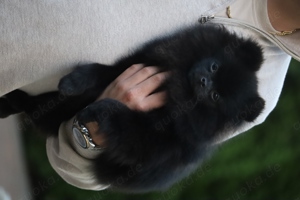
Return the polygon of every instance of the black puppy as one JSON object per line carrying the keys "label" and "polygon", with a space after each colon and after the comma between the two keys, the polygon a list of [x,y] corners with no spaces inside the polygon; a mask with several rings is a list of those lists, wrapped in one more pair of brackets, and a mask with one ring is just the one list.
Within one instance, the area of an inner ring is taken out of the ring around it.
{"label": "black puppy", "polygon": [[[254,121],[264,108],[264,100],[258,95],[256,73],[259,69],[263,61],[262,49],[250,39],[242,38],[226,30],[223,26],[209,25],[197,25],[154,40],[147,43],[132,54],[121,59],[112,66],[93,64],[78,67],[71,73],[63,78],[59,84],[59,92],[47,93],[32,97],[21,91],[17,90],[10,93],[0,99],[0,116],[4,117],[17,112],[25,111],[39,128],[53,135],[57,135],[59,124],[77,114],[77,119],[82,123],[97,121],[108,148],[94,160],[94,169],[100,182],[104,184],[110,184],[112,188],[124,191],[137,192],[165,189],[195,170],[214,147],[212,141],[223,133],[232,131],[239,128],[242,123]],[[159,90],[167,90],[168,101],[164,107],[146,112],[133,111],[121,103],[112,99],[105,99],[97,102],[93,102],[112,81],[126,69],[135,63],[143,63],[147,66],[157,66],[163,71],[171,71],[171,75]],[[44,113],[39,111],[46,106]]]}

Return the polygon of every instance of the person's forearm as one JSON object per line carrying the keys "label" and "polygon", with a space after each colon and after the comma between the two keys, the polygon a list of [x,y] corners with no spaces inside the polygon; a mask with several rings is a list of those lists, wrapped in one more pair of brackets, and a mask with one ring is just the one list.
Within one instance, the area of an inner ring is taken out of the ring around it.
{"label": "person's forearm", "polygon": [[103,136],[103,134],[99,134],[98,132],[99,126],[98,128],[98,123],[96,122],[90,122],[85,125],[88,130],[89,130],[89,134],[90,134],[93,141],[96,145],[101,147],[104,148],[106,147],[105,142]]}

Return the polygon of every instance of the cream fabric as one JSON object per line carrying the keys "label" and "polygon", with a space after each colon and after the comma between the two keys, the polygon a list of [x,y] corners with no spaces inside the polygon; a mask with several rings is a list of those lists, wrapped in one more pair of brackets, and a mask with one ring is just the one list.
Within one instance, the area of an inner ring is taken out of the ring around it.
{"label": "cream fabric", "polygon": [[60,133],[58,138],[54,138],[52,137],[47,140],[47,153],[49,161],[52,165],[58,174],[67,182],[75,186],[79,187],[83,189],[96,190],[103,190],[109,186],[103,185],[98,183],[93,172],[91,168],[91,161],[87,158],[82,157],[81,155],[77,154],[73,147],[74,145],[72,137],[70,137],[71,132],[70,131],[72,124],[73,120],[69,120],[68,122],[63,123],[60,127],[59,131]]}
{"label": "cream fabric", "polygon": [[31,94],[37,94],[48,91],[56,90],[58,80],[70,71],[77,63],[98,62],[105,64],[111,64],[119,57],[129,52],[133,48],[156,35],[161,34],[184,25],[197,22],[199,15],[205,12],[211,12],[223,5],[234,0],[211,0],[205,4],[200,0],[128,0],[47,0],[1,0],[0,7],[0,29],[1,33],[0,42],[0,83],[1,87],[0,96],[18,88],[22,88]]}
{"label": "cream fabric", "polygon": [[[0,29],[1,33],[0,42],[0,96],[17,88],[21,88],[31,94],[35,94],[55,90],[59,79],[73,68],[77,63],[97,62],[105,64],[110,64],[117,58],[131,51],[134,47],[155,36],[166,33],[183,26],[196,23],[201,14],[215,14],[224,15],[226,6],[231,5],[233,1],[229,0],[191,0],[187,1],[181,0],[147,0],[143,1],[137,0],[84,0],[2,0],[0,4]],[[80,188],[94,190],[100,190],[107,187],[96,180],[91,169],[91,159],[85,158],[76,153],[71,144],[71,120],[61,125],[58,138],[47,138],[47,153],[51,164],[58,174],[69,183]],[[250,128],[264,121],[276,104],[281,90],[290,59],[290,57],[273,44],[254,32],[237,27],[230,27],[233,31],[256,38],[265,49],[266,62],[258,74],[259,82],[259,92],[266,101],[266,108],[262,114],[255,123],[248,124],[234,133],[227,133],[215,142],[221,142]],[[232,15],[243,21],[247,21],[260,28],[267,30],[268,20],[264,22],[259,19],[265,18],[266,7],[254,8],[255,3],[266,2],[266,0],[238,0],[232,7]]]}

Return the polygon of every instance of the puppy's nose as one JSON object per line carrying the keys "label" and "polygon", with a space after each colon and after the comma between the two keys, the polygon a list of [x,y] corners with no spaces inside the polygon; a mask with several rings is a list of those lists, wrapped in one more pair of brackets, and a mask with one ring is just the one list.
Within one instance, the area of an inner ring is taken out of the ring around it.
{"label": "puppy's nose", "polygon": [[201,87],[206,87],[207,85],[207,81],[208,83],[207,78],[203,77],[202,77],[201,78]]}

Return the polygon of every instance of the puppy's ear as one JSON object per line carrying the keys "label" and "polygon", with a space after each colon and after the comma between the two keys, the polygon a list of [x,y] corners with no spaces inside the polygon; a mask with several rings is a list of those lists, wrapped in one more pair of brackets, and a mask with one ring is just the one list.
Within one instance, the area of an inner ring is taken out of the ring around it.
{"label": "puppy's ear", "polygon": [[243,111],[240,113],[239,117],[242,121],[243,120],[250,122],[253,122],[261,113],[265,106],[265,101],[259,96],[255,96],[257,97],[250,98],[247,102]]}
{"label": "puppy's ear", "polygon": [[262,49],[256,42],[249,40],[243,40],[245,41],[240,41],[237,49],[236,50],[236,55],[242,64],[248,68],[253,71],[258,71],[260,67],[263,62],[263,53]]}

